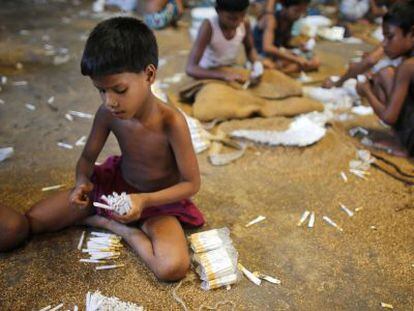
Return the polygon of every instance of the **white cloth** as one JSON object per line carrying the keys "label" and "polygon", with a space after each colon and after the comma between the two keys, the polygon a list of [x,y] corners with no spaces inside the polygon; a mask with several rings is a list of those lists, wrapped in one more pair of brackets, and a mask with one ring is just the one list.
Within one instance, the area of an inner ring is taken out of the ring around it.
{"label": "white cloth", "polygon": [[236,34],[232,39],[228,40],[225,38],[219,24],[218,15],[208,19],[212,28],[212,34],[210,42],[206,48],[202,57],[199,64],[203,68],[212,68],[216,67],[233,65],[236,61],[238,55],[239,49],[246,35],[246,31],[244,21],[236,30]]}
{"label": "white cloth", "polygon": [[364,17],[368,12],[370,8],[370,5],[369,0],[342,0],[341,4],[340,5],[340,11],[345,17],[345,18],[350,20],[355,21]]}

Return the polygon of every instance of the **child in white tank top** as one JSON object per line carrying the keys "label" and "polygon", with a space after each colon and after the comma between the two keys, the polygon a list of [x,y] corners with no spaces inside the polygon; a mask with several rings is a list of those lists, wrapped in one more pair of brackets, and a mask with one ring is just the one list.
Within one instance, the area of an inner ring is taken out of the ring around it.
{"label": "child in white tank top", "polygon": [[241,83],[245,82],[239,74],[218,71],[216,67],[230,66],[235,64],[239,51],[240,47],[244,46],[247,58],[251,63],[255,63],[257,68],[261,66],[257,53],[254,48],[253,42],[253,38],[249,22],[246,19],[246,12],[249,5],[249,0],[216,0],[216,7],[217,15],[209,19],[204,20],[190,54],[186,70],[188,75],[198,79],[216,79],[228,81],[236,81]]}

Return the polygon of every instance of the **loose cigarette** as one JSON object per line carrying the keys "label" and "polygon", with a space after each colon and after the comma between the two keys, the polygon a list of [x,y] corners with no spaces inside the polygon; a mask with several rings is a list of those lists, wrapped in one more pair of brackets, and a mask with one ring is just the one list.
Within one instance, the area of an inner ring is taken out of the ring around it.
{"label": "loose cigarette", "polygon": [[65,185],[63,184],[59,184],[61,185],[57,185],[45,187],[44,186],[41,190],[44,192],[54,190],[56,190],[61,188]]}
{"label": "loose cigarette", "polygon": [[315,212],[312,212],[310,216],[309,222],[308,224],[308,228],[312,228],[314,227],[315,219]]}
{"label": "loose cigarette", "polygon": [[346,212],[349,217],[352,217],[354,214],[354,212],[353,212],[346,207],[346,206],[341,203],[339,203],[341,209],[345,212]]}
{"label": "loose cigarette", "polygon": [[73,149],[73,146],[69,144],[61,142],[59,142],[56,144],[60,147],[68,149]]}
{"label": "loose cigarette", "polygon": [[88,113],[86,113],[70,110],[68,113],[73,116],[79,117],[81,118],[92,119],[93,117],[93,115]]}
{"label": "loose cigarette", "polygon": [[249,227],[254,224],[258,223],[266,219],[266,217],[259,215],[261,216],[259,216],[255,219],[251,221],[247,224],[246,223],[245,227]]}
{"label": "loose cigarette", "polygon": [[350,172],[351,173],[362,179],[367,180],[367,179],[361,171],[353,170],[355,169],[351,169],[349,170]]}
{"label": "loose cigarette", "polygon": [[35,111],[36,109],[36,107],[34,105],[30,104],[25,104],[25,106],[28,110]]}
{"label": "loose cigarette", "polygon": [[87,263],[91,263],[104,264],[108,262],[104,260],[85,259],[80,259],[79,262]]}
{"label": "loose cigarette", "polygon": [[58,310],[62,308],[64,304],[62,303],[53,308],[48,311],[54,311]]}
{"label": "loose cigarette", "polygon": [[302,215],[298,223],[297,222],[297,226],[301,226],[306,220],[310,214],[310,212],[309,211],[305,211]]}
{"label": "loose cigarette", "polygon": [[333,221],[327,216],[323,216],[323,219],[330,225],[336,228],[340,231],[342,232],[344,230],[341,228]]}
{"label": "loose cigarette", "polygon": [[97,265],[96,270],[105,270],[119,268],[124,266],[124,264],[118,264],[116,265],[110,265],[98,266]]}
{"label": "loose cigarette", "polygon": [[38,311],[47,311],[51,309],[52,308],[50,304],[49,306],[43,308]]}
{"label": "loose cigarette", "polygon": [[344,181],[344,182],[348,182],[348,179],[345,173],[346,172],[341,171],[340,176],[341,174],[341,176]]}
{"label": "loose cigarette", "polygon": [[97,207],[105,209],[112,210],[114,209],[108,205],[98,202],[94,202],[93,204],[96,208]]}
{"label": "loose cigarette", "polygon": [[355,207],[355,212],[358,212],[362,210],[364,208],[362,207],[357,207],[356,209]]}
{"label": "loose cigarette", "polygon": [[249,280],[255,284],[259,286],[261,285],[261,280],[257,277],[251,272],[244,267],[244,266],[239,263],[238,266],[238,267]]}
{"label": "loose cigarette", "polygon": [[387,303],[381,302],[381,307],[390,309],[394,309],[393,305]]}
{"label": "loose cigarette", "polygon": [[87,231],[83,231],[78,244],[78,250],[81,250],[82,248],[82,247],[84,240],[86,232]]}
{"label": "loose cigarette", "polygon": [[86,141],[86,136],[83,136],[77,140],[75,144],[77,146],[81,146],[85,145]]}
{"label": "loose cigarette", "polygon": [[5,101],[1,99],[0,100],[0,104],[4,105],[5,103]]}
{"label": "loose cigarette", "polygon": [[11,84],[14,86],[25,86],[29,83],[26,81],[16,81]]}
{"label": "loose cigarette", "polygon": [[281,281],[278,279],[261,273],[256,271],[257,272],[253,272],[254,275],[259,278],[267,281],[274,284],[281,284]]}
{"label": "loose cigarette", "polygon": [[47,101],[48,104],[52,104],[54,102],[55,98],[54,96],[51,96]]}

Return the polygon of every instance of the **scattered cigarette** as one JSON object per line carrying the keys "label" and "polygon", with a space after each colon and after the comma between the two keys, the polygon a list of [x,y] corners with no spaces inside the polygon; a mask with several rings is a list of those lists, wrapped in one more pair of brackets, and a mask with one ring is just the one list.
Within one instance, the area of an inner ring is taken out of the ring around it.
{"label": "scattered cigarette", "polygon": [[255,284],[259,286],[261,285],[261,280],[257,277],[251,272],[244,267],[244,266],[239,263],[238,262],[238,267],[249,280]]}
{"label": "scattered cigarette", "polygon": [[6,84],[8,79],[7,78],[6,76],[2,76],[0,80],[0,82],[3,86],[4,85]]}
{"label": "scattered cigarette", "polygon": [[369,227],[371,228],[369,229],[376,230],[377,230],[377,227],[373,225]]}
{"label": "scattered cigarette", "polygon": [[346,206],[341,203],[339,203],[341,209],[345,212],[346,212],[349,217],[351,217],[355,214],[350,210],[346,207]]}
{"label": "scattered cigarette", "polygon": [[381,307],[389,309],[394,309],[393,305],[386,303],[382,302],[380,303]]}
{"label": "scattered cigarette", "polygon": [[51,309],[52,308],[50,304],[49,306],[47,306],[39,310],[40,311],[47,311]]}
{"label": "scattered cigarette", "polygon": [[53,97],[52,95],[47,101],[47,102],[50,106],[51,103],[52,105],[55,99],[54,95]]}
{"label": "scattered cigarette", "polygon": [[0,100],[0,104],[4,105],[5,103],[5,101],[1,99]]}
{"label": "scattered cigarette", "polygon": [[28,82],[26,81],[16,81],[11,84],[14,86],[24,86],[28,85]]}
{"label": "scattered cigarette", "polygon": [[341,171],[340,176],[341,174],[341,176],[344,181],[344,182],[348,182],[348,179],[345,173],[346,172]]}
{"label": "scattered cigarette", "polygon": [[315,212],[312,212],[310,215],[309,223],[308,224],[308,228],[312,228],[314,227],[315,219]]}
{"label": "scattered cigarette", "polygon": [[65,113],[65,118],[70,121],[72,122],[74,120],[72,115],[71,115],[67,113],[66,115]]}
{"label": "scattered cigarette", "polygon": [[25,104],[25,106],[28,110],[35,111],[36,109],[36,107],[34,105],[30,104]]}
{"label": "scattered cigarette", "polygon": [[349,170],[350,172],[351,173],[362,179],[367,180],[367,179],[364,175],[364,173],[361,173],[363,172],[358,170],[352,169]]}
{"label": "scattered cigarette", "polygon": [[62,303],[49,310],[50,311],[54,311],[58,310],[62,308],[64,304]]}
{"label": "scattered cigarette", "polygon": [[82,248],[82,247],[84,240],[86,232],[87,231],[83,231],[78,244],[78,250],[81,250]]}
{"label": "scattered cigarette", "polygon": [[77,140],[75,144],[77,146],[81,146],[85,145],[86,141],[86,136],[83,136]]}
{"label": "scattered cigarette", "polygon": [[281,284],[281,281],[278,279],[261,273],[256,271],[257,272],[253,272],[254,275],[259,278],[267,281],[274,284]]}
{"label": "scattered cigarette", "polygon": [[359,211],[363,210],[363,207],[357,207],[356,209],[355,207],[355,212],[359,212]]}
{"label": "scattered cigarette", "polygon": [[98,266],[97,265],[96,270],[105,270],[119,268],[124,266],[124,264],[117,264],[115,265],[110,265]]}
{"label": "scattered cigarette", "polygon": [[266,217],[259,215],[261,216],[259,216],[253,220],[249,222],[249,223],[245,225],[245,227],[249,227],[260,222],[265,220],[266,218]]}
{"label": "scattered cigarette", "polygon": [[342,233],[343,229],[339,227],[336,223],[327,216],[323,216],[323,219],[330,225],[336,228],[340,231],[341,231]]}
{"label": "scattered cigarette", "polygon": [[56,144],[60,147],[68,149],[73,149],[73,146],[69,144],[61,142],[59,142]]}
{"label": "scattered cigarette", "polygon": [[80,259],[79,262],[87,263],[91,263],[104,264],[108,262],[104,260],[85,259]]}
{"label": "scattered cigarette", "polygon": [[54,190],[56,190],[61,188],[65,185],[63,184],[59,184],[61,185],[57,185],[45,187],[44,186],[41,190],[44,192]]}
{"label": "scattered cigarette", "polygon": [[70,110],[68,113],[73,116],[79,117],[81,118],[92,119],[93,117],[93,115],[88,113],[86,113]]}
{"label": "scattered cigarette", "polygon": [[297,226],[301,226],[306,220],[310,214],[310,212],[309,211],[305,211],[302,215],[298,223],[297,222]]}

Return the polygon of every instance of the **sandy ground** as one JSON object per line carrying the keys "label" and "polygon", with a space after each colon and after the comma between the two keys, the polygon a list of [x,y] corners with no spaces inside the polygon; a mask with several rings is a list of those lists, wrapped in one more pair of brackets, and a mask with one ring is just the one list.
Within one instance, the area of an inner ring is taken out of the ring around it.
{"label": "sandy ground", "polygon": [[[411,188],[374,169],[367,182],[352,176],[347,184],[339,176],[339,172],[347,169],[349,160],[354,158],[355,148],[342,130],[330,128],[325,138],[314,146],[305,149],[257,147],[237,162],[224,167],[211,167],[203,153],[199,158],[202,176],[202,188],[194,199],[207,217],[206,228],[229,227],[241,262],[252,271],[256,270],[281,278],[282,285],[266,283],[259,287],[244,279],[230,290],[201,291],[199,279],[191,271],[178,292],[192,311],[204,304],[213,305],[222,300],[233,300],[237,310],[379,310],[381,301],[393,304],[396,310],[414,310],[414,244],[413,209],[394,210],[412,202]],[[14,146],[14,157],[0,164],[0,185],[1,203],[25,212],[34,202],[49,195],[40,191],[43,186],[65,184],[68,189],[73,184],[75,163],[81,151],[80,147],[68,150],[57,147],[56,142],[61,141],[73,144],[80,136],[87,135],[92,121],[77,118],[71,123],[63,117],[70,109],[94,114],[99,104],[99,98],[90,81],[79,74],[79,60],[84,42],[80,39],[99,21],[87,14],[88,2],[77,6],[70,1],[2,1],[0,12],[0,52],[4,54],[5,45],[11,52],[0,60],[0,73],[10,77],[0,96],[6,103],[0,106],[0,147]],[[148,310],[181,310],[172,297],[171,292],[176,284],[160,283],[131,251],[124,249],[122,259],[126,266],[122,270],[95,272],[92,266],[79,263],[80,254],[76,248],[82,228],[70,228],[62,232],[35,237],[19,250],[0,255],[0,310],[36,310],[47,305],[63,302],[68,309],[75,304],[82,306],[87,291],[99,289],[105,294],[141,304]],[[190,42],[186,28],[157,32],[161,53],[168,63],[158,71],[161,78],[183,71]],[[344,46],[340,44],[320,43],[319,48],[325,68],[340,69],[356,49],[368,50],[368,46]],[[38,54],[45,43],[69,49],[71,61],[59,66],[53,65],[52,58]],[[315,229],[297,228],[296,223],[304,210],[316,211]],[[115,140],[111,137],[99,159],[119,152]],[[322,215],[328,215],[344,228],[343,234],[322,222]],[[352,209],[363,208],[352,219],[339,209],[339,201]],[[247,228],[243,225],[260,214],[268,217],[263,223]],[[378,125],[374,117],[357,120],[361,124]],[[45,101],[54,95],[57,112],[49,108]],[[28,80],[28,86],[13,86],[12,81]],[[19,71],[12,66],[19,60],[25,66]],[[25,103],[32,103],[37,109],[33,112],[25,108]],[[41,41],[44,34],[50,35],[50,41]]]}

